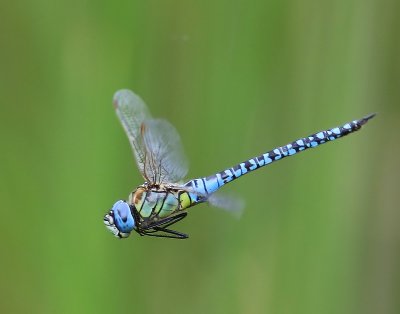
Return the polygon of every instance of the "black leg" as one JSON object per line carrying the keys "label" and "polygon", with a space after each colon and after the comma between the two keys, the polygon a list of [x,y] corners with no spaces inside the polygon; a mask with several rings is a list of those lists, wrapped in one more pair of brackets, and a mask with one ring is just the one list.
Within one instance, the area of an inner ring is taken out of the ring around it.
{"label": "black leg", "polygon": [[174,216],[165,218],[151,224],[150,224],[144,228],[142,228],[137,232],[141,235],[145,235],[157,237],[173,238],[180,239],[184,239],[188,238],[188,235],[175,230],[167,229],[167,227],[172,225],[178,222],[183,219],[188,215],[185,211],[181,213]]}
{"label": "black leg", "polygon": [[[188,237],[188,235],[177,231],[175,230],[168,229],[157,227],[155,227],[154,230],[150,231],[145,231],[141,234],[144,235],[156,237],[170,238],[179,239],[187,239]],[[162,232],[160,233],[155,233],[157,232]]]}
{"label": "black leg", "polygon": [[160,227],[164,228],[176,223],[181,220],[187,216],[187,213],[185,212],[180,213],[180,214],[165,218],[150,224],[147,226],[141,229],[145,231],[149,229],[153,229],[155,227]]}

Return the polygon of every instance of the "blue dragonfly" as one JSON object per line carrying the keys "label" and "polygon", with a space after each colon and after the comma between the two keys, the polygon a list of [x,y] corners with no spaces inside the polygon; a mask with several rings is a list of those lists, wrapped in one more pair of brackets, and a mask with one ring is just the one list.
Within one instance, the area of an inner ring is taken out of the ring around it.
{"label": "blue dragonfly", "polygon": [[114,95],[113,102],[117,115],[128,137],[140,172],[144,178],[145,182],[130,193],[128,201],[120,200],[115,203],[112,208],[104,217],[104,222],[107,228],[118,238],[127,238],[133,230],[142,236],[147,236],[184,239],[188,238],[187,234],[168,228],[187,216],[187,209],[195,205],[206,202],[222,207],[234,207],[233,203],[213,193],[226,184],[244,175],[274,162],[347,135],[358,130],[376,114],[371,114],[360,119],[349,122],[341,126],[318,132],[309,136],[298,139],[286,145],[275,148],[256,157],[244,161],[234,166],[209,176],[190,180],[184,184],[182,180],[188,172],[188,165],[185,159],[179,135],[175,128],[166,120],[152,118],[147,107],[141,98],[130,90],[120,90]]}

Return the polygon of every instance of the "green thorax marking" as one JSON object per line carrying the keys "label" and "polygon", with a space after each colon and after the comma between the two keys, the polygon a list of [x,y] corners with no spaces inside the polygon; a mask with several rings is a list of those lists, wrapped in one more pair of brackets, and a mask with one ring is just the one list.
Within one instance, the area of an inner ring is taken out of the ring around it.
{"label": "green thorax marking", "polygon": [[164,218],[169,216],[176,212],[181,211],[195,204],[195,203],[191,198],[188,192],[183,190],[167,187],[162,185],[150,186],[143,185],[138,187],[135,191],[132,192],[129,197],[129,204],[134,205],[139,215],[144,219],[151,219]]}

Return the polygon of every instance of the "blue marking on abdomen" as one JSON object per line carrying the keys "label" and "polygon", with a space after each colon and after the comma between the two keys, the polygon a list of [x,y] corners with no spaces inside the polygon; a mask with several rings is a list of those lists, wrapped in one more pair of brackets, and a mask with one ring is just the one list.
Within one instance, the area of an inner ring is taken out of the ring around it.
{"label": "blue marking on abdomen", "polygon": [[242,174],[242,175],[247,173],[249,171],[245,168],[245,164],[244,163],[240,163],[240,167]]}
{"label": "blue marking on abdomen", "polygon": [[198,179],[191,180],[185,185],[191,185],[196,191],[203,192],[213,193],[222,186],[245,174],[288,156],[294,155],[309,148],[317,147],[317,146],[344,136],[358,130],[370,119],[375,115],[370,115],[358,120],[354,120],[352,123],[347,123],[340,127],[336,127],[328,130],[318,132],[307,137],[301,138],[289,144],[276,148],[257,157],[249,159],[234,166],[206,178],[202,181],[198,182]]}
{"label": "blue marking on abdomen", "polygon": [[257,167],[258,169],[258,167],[254,159],[249,159],[249,162],[253,164],[253,165],[249,167],[249,170],[252,171],[256,169]]}

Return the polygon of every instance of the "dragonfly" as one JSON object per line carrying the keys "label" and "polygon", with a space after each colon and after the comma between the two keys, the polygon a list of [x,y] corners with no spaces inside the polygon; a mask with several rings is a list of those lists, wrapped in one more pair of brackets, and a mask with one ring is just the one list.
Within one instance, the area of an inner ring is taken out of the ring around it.
{"label": "dragonfly", "polygon": [[104,217],[104,223],[109,231],[119,238],[127,238],[133,230],[140,235],[166,238],[185,239],[189,236],[179,231],[169,228],[187,216],[187,209],[196,205],[207,202],[222,207],[230,207],[232,203],[214,193],[228,183],[244,175],[284,158],[345,136],[358,130],[372,118],[375,114],[368,115],[363,118],[295,140],[286,145],[278,147],[226,169],[206,177],[183,181],[188,171],[188,164],[186,160],[179,135],[175,128],[166,120],[152,118],[148,108],[141,98],[132,91],[126,89],[115,92],[113,103],[117,115],[128,137],[139,170],[145,181],[129,194],[128,201],[118,200]]}

